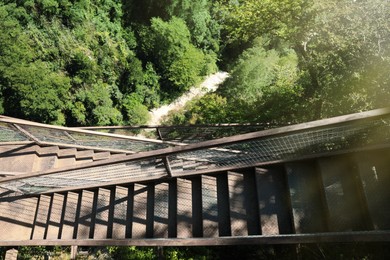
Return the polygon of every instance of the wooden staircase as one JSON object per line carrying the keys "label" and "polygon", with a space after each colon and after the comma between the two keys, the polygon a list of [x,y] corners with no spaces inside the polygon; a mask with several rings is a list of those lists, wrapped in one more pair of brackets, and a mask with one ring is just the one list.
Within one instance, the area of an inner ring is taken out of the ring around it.
{"label": "wooden staircase", "polygon": [[80,165],[85,163],[108,159],[126,155],[126,153],[117,153],[106,151],[96,151],[89,149],[66,148],[61,148],[58,146],[43,146],[35,144],[18,144],[14,145],[0,145],[0,173],[7,175],[18,174],[32,172],[45,171],[50,169]]}
{"label": "wooden staircase", "polygon": [[[101,148],[92,149],[90,145],[83,148],[79,145],[45,143],[43,134],[35,141],[27,141],[18,137],[18,142],[0,142],[0,246],[39,245],[85,245],[89,246],[124,245],[159,246],[256,244],[263,243],[303,243],[369,241],[390,241],[390,157],[389,110],[380,110],[367,113],[352,115],[300,125],[228,137],[196,143],[161,148],[164,143],[152,142],[145,144],[158,149],[142,151],[142,140],[135,143],[141,152],[122,152]],[[5,139],[18,133],[15,129],[4,123],[6,131]],[[46,131],[55,136],[55,130],[73,131],[57,127]],[[100,136],[93,136],[93,142],[97,143]],[[106,145],[110,137],[106,135]],[[24,185],[30,185],[28,190]]]}
{"label": "wooden staircase", "polygon": [[[118,241],[125,241],[150,245],[167,244],[175,244],[174,239],[202,238],[207,240],[187,240],[186,244],[195,245],[213,243],[224,243],[224,238],[243,238],[274,239],[279,237],[281,242],[290,242],[308,239],[304,234],[317,234],[308,242],[314,242],[321,238],[321,234],[339,234],[347,232],[372,232],[389,230],[390,226],[389,217],[390,213],[389,198],[390,172],[390,150],[375,151],[336,156],[230,171],[162,181],[138,182],[114,186],[37,195],[28,197],[3,197],[0,201],[0,225],[2,229],[0,241],[10,241],[30,244],[51,243],[58,244],[69,243],[70,240],[104,242],[108,244]],[[88,158],[93,159],[93,153],[89,153]],[[164,240],[152,240],[158,238]]]}

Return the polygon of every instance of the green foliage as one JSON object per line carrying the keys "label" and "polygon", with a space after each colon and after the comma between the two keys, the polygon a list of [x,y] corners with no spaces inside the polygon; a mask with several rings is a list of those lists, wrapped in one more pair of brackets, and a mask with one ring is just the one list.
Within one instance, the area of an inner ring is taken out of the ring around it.
{"label": "green foliage", "polygon": [[389,98],[388,77],[387,73],[390,63],[390,44],[384,39],[390,36],[390,28],[386,26],[390,7],[390,3],[381,1],[365,1],[316,1],[314,6],[316,13],[316,18],[302,38],[300,39],[303,44],[297,44],[296,48],[301,58],[301,67],[307,72],[309,80],[305,93],[308,109],[315,112],[311,118],[326,117],[389,105],[384,100]]}
{"label": "green foliage", "polygon": [[48,252],[45,246],[22,246],[18,248],[18,259],[23,260],[29,260],[33,258],[38,259],[44,259]]}
{"label": "green foliage", "polygon": [[122,115],[119,110],[114,107],[111,97],[111,90],[110,86],[102,82],[98,82],[97,84],[94,84],[90,87],[86,88],[82,88],[77,91],[74,96],[75,99],[73,103],[72,109],[73,117],[78,120],[75,124],[88,125],[118,125],[122,123]]}
{"label": "green foliage", "polygon": [[123,102],[123,107],[125,118],[126,121],[128,125],[144,125],[149,121],[150,117],[147,107],[141,103],[141,97],[136,94],[133,93],[133,94],[125,96]]}
{"label": "green foliage", "polygon": [[236,1],[224,0],[219,0],[216,4],[216,18],[220,21],[222,28],[221,36],[222,38],[223,60],[228,63],[233,62],[240,55],[242,51],[251,46],[252,41],[258,37],[261,37],[266,35],[272,39],[277,41],[281,39],[286,40],[294,39],[307,30],[307,26],[312,22],[313,16],[312,6],[313,0],[298,0],[294,1],[286,0],[265,0],[261,1],[255,0]]}
{"label": "green foliage", "polygon": [[214,124],[223,123],[227,121],[228,112],[227,99],[218,95],[214,93],[212,93],[200,98],[194,99],[187,103],[184,108],[177,111],[173,111],[168,114],[167,118],[163,124],[170,125],[197,124]]}
{"label": "green foliage", "polygon": [[206,63],[205,55],[190,42],[190,33],[184,21],[179,18],[173,17],[170,21],[166,22],[159,18],[152,18],[150,27],[141,32],[143,41],[141,47],[148,60],[152,61],[157,71],[161,76],[162,90],[171,95],[176,95],[185,91],[198,82],[204,71],[205,71]]}
{"label": "green foliage", "polygon": [[150,247],[137,247],[133,246],[127,247],[121,247],[114,246],[110,247],[107,248],[109,252],[113,258],[113,259],[134,260],[148,260],[155,259],[154,249]]}
{"label": "green foliage", "polygon": [[33,120],[56,124],[65,124],[64,110],[65,104],[62,98],[66,99],[70,84],[69,79],[63,74],[53,72],[48,68],[48,64],[37,60],[36,62],[27,64],[23,66],[12,66],[4,75],[4,80],[8,86],[4,102],[5,109],[6,113],[10,110],[20,117],[30,118]]}
{"label": "green foliage", "polygon": [[275,49],[269,50],[265,49],[266,42],[261,39],[259,39],[254,46],[243,53],[237,63],[234,67],[231,75],[221,89],[221,94],[228,98],[228,104],[234,104],[230,111],[235,115],[236,120],[243,121],[253,121],[257,122],[262,121],[268,121],[278,118],[279,122],[293,119],[295,101],[301,96],[302,89],[298,82],[300,75],[298,68],[298,59],[294,51],[290,49],[283,49],[279,50]]}

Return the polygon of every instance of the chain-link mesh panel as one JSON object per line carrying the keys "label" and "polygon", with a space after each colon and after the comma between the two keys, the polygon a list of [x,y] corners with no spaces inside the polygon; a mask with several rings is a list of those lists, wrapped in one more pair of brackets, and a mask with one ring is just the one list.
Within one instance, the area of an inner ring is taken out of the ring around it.
{"label": "chain-link mesh panel", "polygon": [[219,138],[227,137],[236,135],[241,134],[249,133],[263,130],[277,127],[282,125],[276,125],[262,124],[260,125],[231,125],[209,126],[189,126],[187,127],[183,126],[159,127],[158,129],[162,138],[162,140],[167,141],[179,142],[184,143],[195,143],[208,140],[213,140]]}
{"label": "chain-link mesh panel", "polygon": [[253,132],[284,126],[285,125],[269,124],[231,124],[233,125],[197,126],[175,126],[141,127],[125,127],[121,128],[115,127],[112,128],[108,127],[84,128],[90,130],[105,133],[116,134],[128,136],[144,136],[151,139],[160,139],[164,141],[168,141],[182,143],[193,143],[225,137]]}
{"label": "chain-link mesh panel", "polygon": [[90,185],[95,186],[99,183],[103,185],[109,182],[124,180],[128,181],[133,178],[160,176],[166,175],[166,169],[162,160],[157,158],[150,159],[139,161],[118,163],[96,167],[74,170],[37,177],[33,177],[15,181],[11,181],[1,186],[5,187],[9,189],[18,190],[27,193],[36,193],[43,192],[51,188],[86,186]]}
{"label": "chain-link mesh panel", "polygon": [[159,238],[168,237],[168,223],[169,205],[168,207],[169,201],[169,184],[167,183],[160,183],[155,185],[154,212],[154,235],[152,235],[156,238]]}
{"label": "chain-link mesh panel", "polygon": [[0,241],[25,240],[30,239],[34,222],[34,218],[37,206],[38,198],[19,198],[21,199],[13,200],[15,199],[10,200],[4,199],[0,200]]}
{"label": "chain-link mesh panel", "polygon": [[213,148],[201,149],[193,151],[184,152],[169,156],[172,170],[175,173],[208,169],[210,170],[225,167],[243,167],[255,165],[259,163],[298,158],[310,155],[332,152],[365,147],[365,146],[389,144],[390,138],[389,123],[389,119],[386,119],[350,125],[343,125],[314,130],[309,130],[296,133],[260,138],[227,145],[223,145]]}
{"label": "chain-link mesh panel", "polygon": [[202,176],[201,180],[202,190],[202,200],[203,222],[203,237],[217,237],[219,233],[218,230],[219,226],[218,225],[218,209],[217,192],[217,188],[216,177],[210,176]]}
{"label": "chain-link mesh panel", "polygon": [[40,141],[43,142],[57,143],[71,145],[76,145],[100,148],[118,149],[123,150],[137,152],[154,150],[169,147],[169,145],[152,141],[133,140],[109,136],[97,135],[86,133],[82,133],[69,130],[63,130],[47,128],[37,126],[23,125],[20,124],[20,126],[31,134]]}
{"label": "chain-link mesh panel", "polygon": [[14,127],[11,124],[0,122],[0,142],[7,142],[24,141],[28,141],[28,138],[22,134]]}

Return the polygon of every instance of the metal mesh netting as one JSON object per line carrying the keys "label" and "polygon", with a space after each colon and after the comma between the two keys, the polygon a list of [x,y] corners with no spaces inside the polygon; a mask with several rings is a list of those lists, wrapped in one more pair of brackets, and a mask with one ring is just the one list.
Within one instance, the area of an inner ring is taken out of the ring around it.
{"label": "metal mesh netting", "polygon": [[316,154],[359,148],[371,145],[379,145],[388,144],[390,140],[389,119],[361,123],[353,125],[344,125],[329,127],[321,129],[304,131],[287,135],[268,137],[245,141],[234,144],[224,145],[214,148],[204,149],[180,153],[169,156],[172,170],[175,173],[208,169],[236,166],[249,166],[264,162],[268,162],[280,160],[286,160]]}
{"label": "metal mesh netting", "polygon": [[117,134],[129,136],[136,136],[141,135],[153,139],[160,139],[164,141],[167,141],[183,143],[193,143],[225,137],[259,131],[282,126],[282,125],[271,124],[241,125],[237,125],[232,124],[232,125],[201,126],[170,126],[148,127],[127,127],[119,128],[115,127],[111,128],[107,127],[101,128],[98,127],[94,128],[87,128],[85,129],[106,133]]}
{"label": "metal mesh netting", "polygon": [[0,142],[5,142],[24,141],[28,141],[28,138],[20,133],[16,128],[11,125],[7,123],[0,122]]}
{"label": "metal mesh netting", "polygon": [[193,143],[220,138],[226,137],[253,132],[255,132],[263,130],[277,127],[279,125],[260,124],[262,125],[232,125],[210,126],[206,126],[170,127],[162,127],[158,128],[163,141],[171,141],[185,143]]}
{"label": "metal mesh netting", "polygon": [[[224,144],[224,140],[220,139],[220,143],[210,148],[197,148],[197,150],[191,150],[184,147],[177,150],[167,156],[173,174],[194,173],[204,170],[212,172],[227,167],[249,167],[268,162],[302,158],[313,155],[318,154],[362,148],[375,145],[388,145],[390,140],[390,133],[389,129],[390,119],[386,118],[355,121],[351,123],[320,127],[288,133],[282,131],[274,135],[245,140],[235,143]],[[156,152],[156,158],[152,159],[147,158],[125,163],[115,163],[108,165],[46,175],[39,177],[22,179],[23,185],[17,185],[10,183],[3,184],[20,187],[25,192],[37,192],[48,187],[63,187],[85,185],[98,185],[113,181],[120,183],[123,179],[127,183],[131,178],[148,178],[155,175],[166,174],[162,158],[166,156],[163,150],[161,155]],[[59,135],[62,140],[73,140],[65,133],[43,128],[27,127],[28,131],[32,132],[40,138],[46,138]],[[95,142],[94,138],[105,138],[92,136],[86,138],[88,142]]]}
{"label": "metal mesh netting", "polygon": [[52,188],[69,187],[73,187],[99,184],[103,185],[108,182],[112,182],[122,180],[128,180],[132,178],[146,177],[166,175],[166,169],[161,159],[155,158],[139,161],[118,163],[97,167],[73,170],[37,177],[33,177],[15,181],[10,181],[3,186],[16,191],[21,191],[25,193],[37,193],[45,191]]}
{"label": "metal mesh netting", "polygon": [[162,143],[143,141],[139,140],[132,140],[114,137],[75,132],[56,129],[53,129],[35,126],[24,125],[20,125],[24,129],[30,133],[35,137],[42,142],[47,142],[86,146],[92,147],[103,148],[118,149],[136,152],[146,151],[160,149],[165,148],[170,146]]}

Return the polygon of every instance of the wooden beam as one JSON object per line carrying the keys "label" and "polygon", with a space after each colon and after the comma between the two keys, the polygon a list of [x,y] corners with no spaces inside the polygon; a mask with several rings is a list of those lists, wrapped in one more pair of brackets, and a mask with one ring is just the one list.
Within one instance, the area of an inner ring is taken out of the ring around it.
{"label": "wooden beam", "polygon": [[38,144],[40,144],[40,140],[29,132],[21,127],[20,125],[16,124],[12,124],[15,128],[19,130],[19,132],[20,132],[29,139],[33,141]]}
{"label": "wooden beam", "polygon": [[151,143],[168,143],[163,141],[152,139],[137,137],[127,136],[115,134],[105,133],[94,131],[86,130],[78,128],[72,128],[59,126],[49,125],[34,122],[30,121],[13,118],[8,117],[0,116],[0,122],[2,122],[14,124],[19,126],[22,125],[30,126],[35,127],[39,127],[47,129],[55,130],[64,131],[68,132],[68,134],[74,133],[78,133],[99,136],[112,137],[120,139],[124,139],[137,141]]}
{"label": "wooden beam", "polygon": [[[195,176],[204,174],[215,173],[221,173],[221,172],[242,170],[250,168],[292,162],[318,158],[341,155],[351,153],[355,153],[374,150],[381,149],[387,149],[390,147],[390,143],[389,145],[383,146],[384,145],[368,147],[360,149],[352,149],[329,153],[329,152],[318,154],[304,156],[282,160],[277,160],[257,163],[250,165],[245,164],[241,165],[236,165],[227,167],[213,168],[177,173],[172,173],[172,176],[162,175],[144,177],[130,178],[126,178],[119,180],[112,181],[104,183],[99,183],[95,185],[89,185],[69,187],[53,189],[47,190],[41,194],[47,194],[57,192],[61,192],[93,188],[114,186],[128,183],[145,182],[158,180],[171,178],[175,178]],[[12,176],[0,179],[0,184],[3,179],[14,177]],[[16,179],[19,176],[15,176]]]}
{"label": "wooden beam", "polygon": [[[370,111],[327,119],[319,120],[302,124],[295,125],[272,129],[251,133],[228,137],[191,144],[166,148],[152,151],[142,152],[121,157],[104,160],[58,169],[51,169],[46,171],[24,174],[16,176],[7,177],[0,179],[0,183],[32,177],[36,177],[79,169],[83,169],[111,164],[138,160],[143,159],[148,159],[154,157],[162,157],[201,149],[218,148],[218,146],[223,146],[246,141],[274,136],[284,136],[288,134],[309,130],[350,123],[361,120],[366,120],[380,117],[390,113],[390,108],[384,108]],[[197,174],[195,173],[189,173],[186,175],[193,174]]]}
{"label": "wooden beam", "polygon": [[0,241],[0,246],[51,246],[60,245],[67,246],[71,245],[86,246],[169,246],[218,246],[241,245],[279,244],[319,243],[329,243],[368,242],[390,242],[390,231],[358,231],[356,232],[337,232],[321,233],[299,234],[276,235],[266,236],[261,235],[229,237],[207,238],[183,238],[185,239],[175,238],[144,239],[63,239],[42,240],[44,239],[12,241]]}

